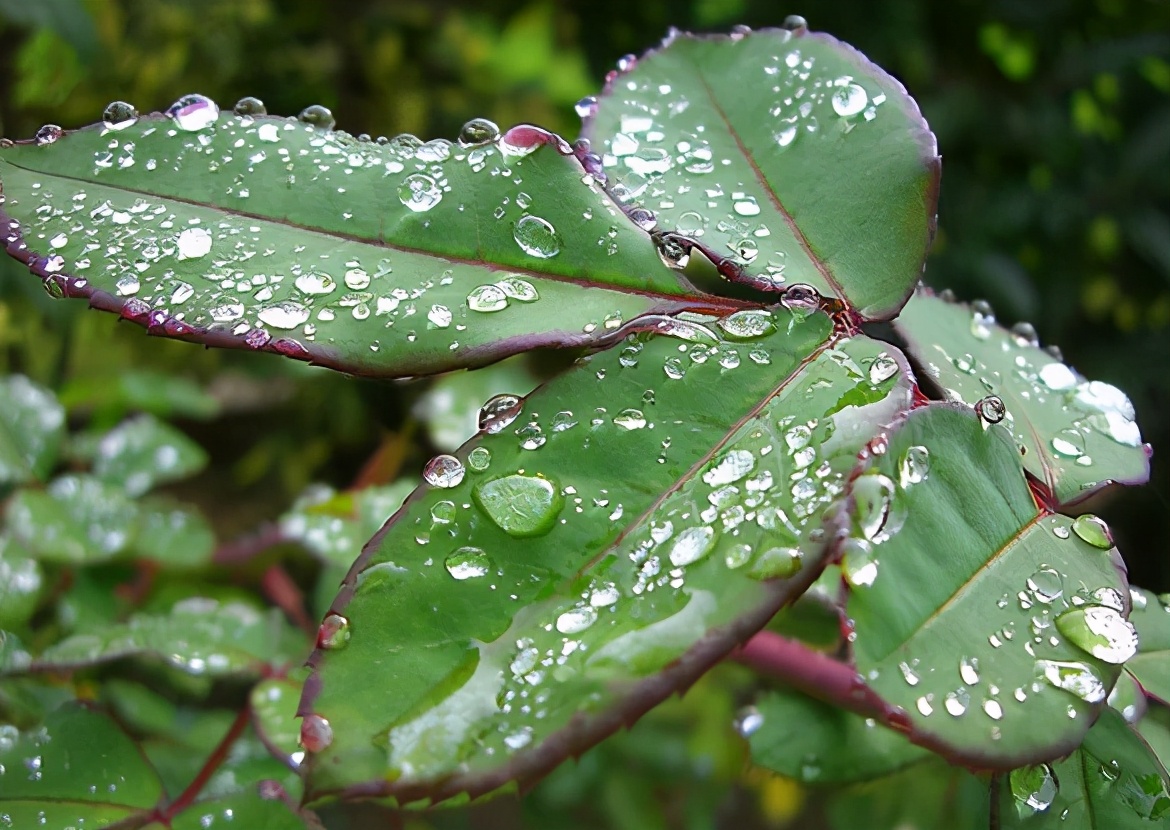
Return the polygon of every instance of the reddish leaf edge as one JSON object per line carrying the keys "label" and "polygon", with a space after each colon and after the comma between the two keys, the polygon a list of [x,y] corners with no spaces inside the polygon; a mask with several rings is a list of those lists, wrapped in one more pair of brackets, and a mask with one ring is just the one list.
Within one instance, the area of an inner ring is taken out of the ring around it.
{"label": "reddish leaf edge", "polygon": [[[686,39],[734,43],[753,36],[777,36],[783,34],[788,38],[810,38],[837,48],[862,72],[889,84],[897,94],[894,98],[914,125],[910,135],[920,148],[923,163],[930,176],[925,194],[928,222],[926,242],[916,273],[922,274],[938,228],[937,212],[941,185],[942,161],[936,138],[917,103],[902,83],[872,61],[857,48],[825,32],[810,31],[801,17],[800,25],[789,28],[770,27],[753,30],[745,26],[735,26],[729,34],[687,32],[671,27],[659,45],[646,50],[640,58],[624,59],[618,68],[607,73],[602,91],[596,98],[598,105],[612,94],[618,82],[635,69],[638,63],[667,49],[680,39]],[[781,292],[791,286],[783,283],[779,284],[717,252],[696,238],[655,229],[651,234],[660,248],[665,241],[673,240],[689,252],[695,250],[702,253],[727,281],[765,292]],[[654,220],[653,212],[636,203],[624,204],[611,192],[600,157],[591,151],[595,114],[581,116],[582,125],[580,137],[574,144],[574,151],[586,169],[598,180],[614,202],[637,224]],[[822,304],[844,313],[854,325],[892,320],[913,294],[916,286],[912,285],[899,300],[886,308],[858,310],[850,303],[842,288],[838,297],[822,297]],[[787,210],[777,198],[776,202],[802,247],[831,285],[840,288],[815,255]]]}
{"label": "reddish leaf edge", "polygon": [[[148,334],[200,344],[208,347],[273,353],[355,376],[392,379],[405,379],[440,374],[452,370],[481,368],[512,356],[538,349],[575,349],[599,351],[617,344],[630,328],[592,333],[554,330],[509,337],[463,351],[461,360],[448,366],[428,367],[403,360],[389,366],[361,364],[348,360],[334,348],[311,342],[307,344],[292,337],[274,337],[261,327],[240,335],[224,330],[193,326],[137,298],[122,298],[92,286],[87,279],[62,270],[49,270],[49,257],[29,246],[19,221],[5,211],[2,182],[0,182],[0,238],[6,253],[24,265],[40,281],[51,298],[85,299],[91,308],[111,313],[145,328]],[[658,302],[642,316],[673,316],[683,312],[705,313],[721,317],[759,304],[700,291],[679,273],[679,284],[692,293],[674,296],[641,291],[585,280],[510,268],[506,270],[572,283],[587,289],[591,287],[658,298]],[[536,126],[520,125],[507,130],[502,139],[527,147],[552,145],[562,154],[578,160],[584,175],[588,170],[561,137]],[[360,242],[448,259],[442,255],[355,237]],[[290,225],[285,221],[244,212],[215,208],[226,213]],[[36,144],[35,139],[15,141],[0,138],[0,150],[7,146]],[[167,115],[158,112],[140,117],[140,121],[156,120],[169,123]],[[65,130],[57,142],[65,141],[78,130]],[[256,120],[269,119],[283,123],[287,119],[264,115]],[[603,188],[603,195],[621,207],[610,193]],[[95,124],[80,129],[95,129],[101,125]],[[322,233],[310,227],[305,231]],[[647,233],[647,244],[654,244]],[[645,233],[632,219],[634,227]]]}

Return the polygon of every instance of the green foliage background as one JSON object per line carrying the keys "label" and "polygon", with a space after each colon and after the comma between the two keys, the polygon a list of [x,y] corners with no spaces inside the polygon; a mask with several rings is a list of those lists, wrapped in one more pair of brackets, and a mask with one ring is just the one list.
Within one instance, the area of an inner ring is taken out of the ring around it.
{"label": "green foliage background", "polygon": [[[454,137],[464,120],[481,115],[504,125],[527,120],[576,137],[575,100],[596,91],[617,57],[655,43],[670,25],[693,29],[778,25],[792,11],[855,45],[907,84],[937,134],[945,161],[938,238],[926,272],[929,284],[991,301],[1005,324],[1027,319],[1085,375],[1117,384],[1133,398],[1144,437],[1165,453],[1170,446],[1170,4],[1156,0],[821,0],[790,9],[762,0],[595,2],[380,0],[0,0],[0,135],[24,139],[46,121],[72,127],[97,120],[108,100],[126,99],[145,111],[164,108],[181,94],[197,90],[227,105],[245,94],[264,99],[270,112],[294,114],[310,103],[326,104],[348,132]],[[52,302],[19,266],[0,260],[0,373],[22,372],[61,391],[74,422],[108,427],[131,409],[167,410],[174,394],[190,394],[178,423],[212,454],[210,470],[177,493],[201,504],[229,539],[279,514],[310,480],[346,487],[375,453],[384,470],[414,473],[432,452],[411,413],[425,385],[360,382],[266,356],[206,352],[191,345],[158,341],[76,303]],[[639,739],[623,739],[591,752],[576,769],[560,770],[524,807],[531,818],[645,828],[707,826],[717,807],[724,822],[746,810],[765,822],[783,823],[797,809],[800,793],[782,780],[743,770],[743,749],[726,734],[746,674],[731,668],[639,726]],[[1170,587],[1170,469],[1155,456],[1153,485],[1089,507],[1109,520],[1136,582],[1162,592]],[[469,821],[509,821],[510,803]],[[168,375],[195,385],[164,393],[159,384]]]}

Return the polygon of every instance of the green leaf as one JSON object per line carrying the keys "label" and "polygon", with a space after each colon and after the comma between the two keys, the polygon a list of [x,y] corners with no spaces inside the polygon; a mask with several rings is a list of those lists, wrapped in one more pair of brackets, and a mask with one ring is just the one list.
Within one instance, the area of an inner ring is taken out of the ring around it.
{"label": "green leaf", "polygon": [[40,565],[6,534],[0,533],[0,628],[16,628],[24,625],[35,611],[40,598],[44,580]]}
{"label": "green leaf", "polygon": [[284,118],[232,115],[201,96],[187,96],[169,112],[70,132],[52,141],[22,142],[0,149],[0,174],[6,199],[0,223],[11,240],[7,249],[46,281],[50,294],[76,296],[147,326],[151,332],[221,346],[269,350],[361,374],[403,377],[479,365],[540,346],[588,346],[610,339],[623,322],[650,312],[673,312],[685,307],[732,310],[740,304],[702,295],[661,262],[646,233],[626,218],[559,138],[533,127],[520,127],[472,146],[403,136],[382,145]]}
{"label": "green leaf", "polygon": [[60,399],[71,412],[81,408],[97,412],[95,419],[107,423],[119,421],[132,411],[143,411],[159,417],[182,417],[196,419],[208,419],[219,413],[220,402],[190,379],[170,375],[157,371],[120,367],[116,377],[76,377],[69,380],[61,390]]}
{"label": "green leaf", "polygon": [[41,727],[20,733],[14,727],[0,725],[0,812],[13,828],[85,826],[101,827],[155,806],[164,793],[159,779],[131,739],[108,717],[77,704],[66,704],[52,713]]}
{"label": "green leaf", "polygon": [[1136,649],[1136,634],[1125,619],[1127,586],[1118,552],[1089,544],[1072,531],[1070,518],[1041,512],[1034,503],[1009,434],[999,426],[987,428],[968,407],[936,403],[912,412],[853,484],[854,531],[844,548],[843,572],[852,589],[845,609],[855,625],[854,655],[858,671],[873,690],[908,713],[915,741],[978,768],[1007,768],[1069,752],[1077,746],[1103,703],[1123,663]]}
{"label": "green leaf", "polygon": [[922,365],[926,376],[941,386],[949,399],[974,404],[990,395],[998,396],[1005,410],[1000,416],[1017,444],[1025,469],[1049,486],[1061,504],[1076,503],[1110,482],[1141,484],[1149,477],[1149,449],[1143,446],[1130,401],[1118,388],[1099,381],[1089,381],[1037,346],[1031,327],[1009,331],[996,324],[989,311],[948,302],[920,290],[905,307],[894,326],[909,343],[909,355]]}
{"label": "green leaf", "polygon": [[[268,830],[302,830],[320,825],[306,823],[289,804],[278,798],[264,798],[257,786],[244,792],[206,802],[197,802],[177,815],[169,825],[170,830],[205,830],[218,824]],[[148,830],[163,830],[159,826],[151,825]]]}
{"label": "green leaf", "polygon": [[149,657],[190,674],[203,677],[252,676],[263,673],[268,666],[279,667],[293,663],[302,656],[303,641],[287,626],[277,609],[262,611],[240,602],[219,602],[209,598],[194,597],[179,602],[166,614],[135,613],[126,623],[112,623],[103,629],[74,635],[50,647],[34,661],[33,668],[41,670],[88,666],[128,657]]}
{"label": "green leaf", "polygon": [[478,414],[483,402],[499,394],[510,394],[521,397],[529,394],[538,382],[520,356],[495,365],[474,371],[452,373],[439,378],[418,402],[414,412],[425,424],[427,433],[435,447],[446,452],[453,451],[472,437],[478,429]]}
{"label": "green leaf", "polygon": [[1167,773],[1140,736],[1114,710],[1105,710],[1087,735],[1081,748],[1062,761],[1015,770],[1002,781],[1000,791],[1000,818],[1004,829],[1017,828],[1044,830],[1051,828],[1072,828],[1120,830],[1170,827],[1170,796]]}
{"label": "green leaf", "polygon": [[1170,704],[1170,603],[1166,595],[1158,596],[1144,589],[1131,589],[1132,609],[1130,619],[1139,633],[1139,653],[1126,663],[1126,668],[1140,684],[1145,693],[1165,704]]}
{"label": "green leaf", "polygon": [[986,780],[936,760],[931,760],[911,767],[896,774],[836,791],[826,805],[826,813],[832,830],[935,830],[942,827],[951,830],[984,830],[990,826],[988,788]]}
{"label": "green leaf", "polygon": [[339,493],[324,485],[315,485],[307,489],[280,521],[280,532],[288,538],[298,541],[323,562],[348,568],[356,559],[365,543],[400,507],[413,488],[414,482],[400,481],[392,484]]}
{"label": "green leaf", "polygon": [[602,157],[610,191],[627,207],[653,210],[660,231],[694,240],[726,275],[772,291],[794,284],[809,284],[823,295],[840,298],[869,320],[892,317],[916,284],[934,228],[940,165],[934,138],[903,86],[851,47],[823,33],[767,29],[744,35],[698,37],[671,33],[660,47],[612,76],[583,132]]}
{"label": "green leaf", "polygon": [[121,487],[105,483],[89,475],[65,475],[56,479],[43,491],[23,490],[14,495],[7,505],[6,516],[9,531],[33,556],[42,561],[78,564],[106,561],[128,550],[133,539],[139,515],[138,506],[125,495]]}
{"label": "green leaf", "polygon": [[150,415],[140,415],[123,423],[106,433],[97,444],[93,468],[94,476],[105,482],[119,485],[132,497],[142,495],[157,485],[190,477],[204,468],[207,462],[207,454],[201,447],[177,429]]}
{"label": "green leaf", "polygon": [[486,430],[454,456],[439,456],[423,473],[428,482],[366,548],[327,618],[302,707],[302,739],[313,754],[309,776],[311,797],[350,789],[391,795],[402,801],[488,792],[512,780],[528,781],[689,683],[799,593],[818,573],[826,539],[821,517],[842,491],[860,446],[909,404],[909,385],[895,351],[863,337],[821,347],[829,321],[818,315],[751,341],[687,344],[668,337],[633,338],[624,348],[592,356],[526,398],[520,412],[487,408]]}
{"label": "green leaf", "polygon": [[259,738],[273,755],[287,761],[292,766],[297,765],[305,754],[299,745],[299,723],[297,719],[297,708],[302,686],[302,681],[288,678],[271,678],[260,682],[253,687],[249,699],[253,715],[253,723]]}
{"label": "green leaf", "polygon": [[888,774],[929,757],[928,751],[909,742],[907,737],[873,721],[811,698],[793,689],[769,691],[761,697],[751,711],[741,714],[741,728],[748,734],[754,762],[793,779],[812,784],[837,784],[857,782]]}
{"label": "green leaf", "polygon": [[17,484],[46,479],[56,460],[59,447],[65,432],[65,411],[52,394],[20,374],[0,378],[0,485]]}
{"label": "green leaf", "polygon": [[214,532],[204,517],[196,511],[163,498],[142,499],[138,528],[133,545],[135,553],[142,558],[156,562],[165,568],[189,570],[205,566],[211,562],[216,542]]}

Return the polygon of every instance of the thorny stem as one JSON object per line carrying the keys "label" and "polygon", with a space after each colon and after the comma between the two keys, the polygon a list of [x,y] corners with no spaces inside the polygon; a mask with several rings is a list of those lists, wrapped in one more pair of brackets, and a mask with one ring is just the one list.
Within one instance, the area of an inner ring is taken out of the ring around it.
{"label": "thorny stem", "polygon": [[887,703],[869,688],[853,668],[820,652],[815,651],[796,641],[790,640],[770,631],[760,631],[732,654],[731,659],[781,681],[806,695],[862,716],[872,718],[901,731],[909,731],[910,723],[904,711]]}

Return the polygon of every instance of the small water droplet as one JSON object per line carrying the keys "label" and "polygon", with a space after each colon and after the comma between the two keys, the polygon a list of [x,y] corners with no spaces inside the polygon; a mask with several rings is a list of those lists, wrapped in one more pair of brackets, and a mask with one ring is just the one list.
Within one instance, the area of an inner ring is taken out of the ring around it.
{"label": "small water droplet", "polygon": [[283,330],[291,330],[301,325],[307,321],[310,315],[309,309],[297,302],[290,300],[286,300],[275,304],[261,308],[257,313],[257,318],[266,325]]}
{"label": "small water droplet", "polygon": [[791,286],[785,291],[780,304],[787,309],[798,319],[804,319],[820,308],[821,298],[816,289],[806,284],[798,283]]}
{"label": "small water droplet", "polygon": [[748,569],[748,576],[758,580],[765,580],[793,577],[800,570],[803,557],[802,553],[798,548],[790,547],[773,547],[760,552]]}
{"label": "small water droplet", "polygon": [[486,284],[475,287],[468,293],[466,301],[470,310],[477,312],[487,313],[503,310],[508,304],[508,296],[501,287],[491,284]]}
{"label": "small water droplet", "polygon": [[899,483],[903,489],[926,480],[929,474],[930,464],[930,454],[928,448],[919,444],[908,448],[903,455],[899,464]]}
{"label": "small water droplet", "polygon": [[491,434],[496,434],[502,431],[514,422],[521,412],[522,408],[522,399],[516,395],[506,394],[499,394],[488,400],[481,408],[478,415],[478,429]]}
{"label": "small water droplet", "polygon": [[743,193],[733,194],[733,209],[735,213],[741,216],[750,217],[759,215],[761,209],[755,197]]}
{"label": "small water droplet", "polygon": [[737,449],[728,451],[714,466],[703,474],[702,478],[705,483],[713,487],[733,483],[745,477],[755,469],[756,463],[755,457],[750,451]]}
{"label": "small water droplet", "polygon": [[460,461],[452,455],[446,454],[441,454],[431,459],[425,466],[423,472],[423,479],[431,486],[441,488],[452,488],[458,486],[463,480],[465,473],[465,469]]}
{"label": "small water droplet", "polygon": [[750,340],[765,336],[775,331],[775,322],[770,312],[762,309],[745,309],[734,313],[719,320],[717,324],[729,338],[736,340]]}
{"label": "small water droplet", "polygon": [[1004,418],[1006,414],[1006,407],[1000,397],[994,395],[990,395],[983,398],[976,402],[975,407],[975,411],[981,420],[988,424],[996,424],[1001,422]]}
{"label": "small water droplet", "polygon": [[498,281],[494,284],[503,291],[509,299],[524,303],[530,303],[539,300],[539,293],[533,284],[527,280],[517,276],[511,276]]}
{"label": "small water droplet", "polygon": [[578,116],[583,119],[592,117],[597,113],[598,103],[596,96],[586,96],[578,101],[575,105],[575,110]]}
{"label": "small water droplet", "polygon": [[1044,604],[1050,604],[1059,599],[1063,596],[1063,579],[1059,572],[1053,568],[1045,566],[1036,571],[1026,582],[1027,587],[1034,595],[1036,600]]}
{"label": "small water droplet", "polygon": [[492,142],[498,139],[500,135],[500,130],[497,124],[485,118],[475,118],[465,123],[461,129],[458,140],[462,146],[473,146]]}
{"label": "small water droplet", "polygon": [[457,580],[465,580],[485,576],[490,572],[491,564],[488,556],[482,549],[471,546],[465,546],[459,548],[447,556],[444,564],[449,573]]}
{"label": "small water droplet", "polygon": [[434,179],[424,173],[415,173],[404,178],[398,189],[399,198],[402,204],[414,212],[427,212],[442,200],[442,191]]}
{"label": "small water droplet", "polygon": [[233,111],[237,116],[248,117],[262,116],[267,114],[266,107],[260,99],[249,96],[245,96],[238,100],[234,106]]}
{"label": "small water droplet", "polygon": [[564,498],[557,486],[547,479],[535,476],[514,474],[477,484],[473,492],[473,497],[477,505],[501,530],[516,538],[541,536],[551,531],[564,506]]}
{"label": "small water droplet", "polygon": [[858,114],[863,111],[868,103],[868,96],[866,92],[859,84],[849,82],[837,87],[833,92],[831,98],[831,104],[835,112],[842,117],[850,117]]}
{"label": "small water droplet", "polygon": [[183,131],[193,132],[202,130],[217,122],[220,114],[219,108],[215,102],[205,96],[197,94],[191,94],[180,97],[165,113],[174,120],[176,126]]}
{"label": "small water droplet", "polygon": [[613,421],[614,424],[627,430],[636,430],[644,428],[648,424],[644,414],[641,410],[631,408],[623,410],[614,416]]}
{"label": "small water droplet", "polygon": [[734,723],[734,727],[739,734],[744,738],[748,738],[762,727],[765,721],[762,713],[754,706],[749,706],[740,710],[735,719]]}
{"label": "small water droplet", "polygon": [[783,28],[794,33],[802,33],[807,30],[808,26],[807,20],[802,16],[793,14],[786,17],[783,23]]}
{"label": "small water droplet", "polygon": [[1085,514],[1076,518],[1072,524],[1072,530],[1082,540],[1095,547],[1105,550],[1112,548],[1114,544],[1109,527],[1103,520],[1093,514]]}
{"label": "small water droplet", "polygon": [[1058,793],[1058,783],[1051,768],[1047,763],[1014,769],[1009,774],[1009,784],[1020,819],[1025,819],[1037,813],[1046,811],[1050,808]]}
{"label": "small water droplet", "polygon": [[491,460],[491,452],[485,447],[480,446],[471,450],[467,458],[467,466],[474,471],[479,472],[486,470],[490,466]]}
{"label": "small water droplet", "polygon": [[331,110],[322,105],[316,104],[304,108],[298,115],[298,120],[322,130],[328,131],[334,129],[336,122]]}
{"label": "small water droplet", "polygon": [[139,113],[133,105],[123,101],[113,101],[106,106],[102,116],[105,128],[109,130],[121,130],[133,125],[139,119]]}
{"label": "small water droplet", "polygon": [[715,536],[714,530],[709,526],[699,526],[685,529],[677,535],[669,555],[671,563],[676,567],[682,567],[693,563],[705,557],[713,547]]}
{"label": "small water droplet", "polygon": [[587,629],[598,619],[598,611],[591,606],[586,605],[573,608],[559,615],[555,624],[558,631],[563,634],[577,634]]}
{"label": "small water droplet", "polygon": [[336,283],[330,275],[322,272],[308,272],[297,277],[294,284],[296,288],[304,294],[313,295],[325,295],[336,289]]}
{"label": "small water droplet", "polygon": [[901,519],[900,513],[894,510],[895,486],[889,478],[881,474],[867,473],[854,480],[852,494],[855,506],[855,521],[864,538],[871,542],[882,543],[900,529]]}
{"label": "small water droplet", "polygon": [[38,129],[34,137],[35,143],[39,146],[51,145],[57,141],[64,135],[64,131],[60,126],[52,124],[46,124]]}
{"label": "small water droplet", "polygon": [[1068,610],[1056,618],[1056,627],[1074,645],[1102,661],[1114,664],[1123,664],[1136,653],[1138,645],[1138,635],[1134,626],[1115,609],[1107,606],[1093,605]]}
{"label": "small water droplet", "polygon": [[550,222],[540,217],[531,215],[525,215],[517,222],[513,230],[514,239],[522,250],[529,255],[543,259],[552,258],[560,252],[562,243],[559,234]]}
{"label": "small water droplet", "polygon": [[317,638],[317,647],[319,648],[335,650],[344,647],[351,637],[350,624],[347,618],[339,614],[332,613],[327,614],[319,627]]}
{"label": "small water droplet", "polygon": [[333,739],[333,731],[329,721],[317,714],[307,714],[302,720],[300,731],[300,745],[309,752],[321,752],[331,744]]}

